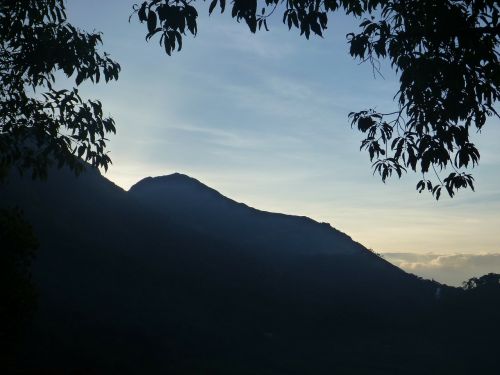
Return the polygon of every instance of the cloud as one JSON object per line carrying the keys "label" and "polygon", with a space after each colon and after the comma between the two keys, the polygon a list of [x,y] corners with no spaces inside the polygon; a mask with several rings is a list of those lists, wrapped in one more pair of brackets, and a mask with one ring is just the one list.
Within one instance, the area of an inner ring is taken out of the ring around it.
{"label": "cloud", "polygon": [[294,54],[297,49],[292,43],[281,40],[275,35],[265,35],[261,33],[252,34],[246,27],[240,27],[231,23],[223,24],[211,24],[211,35],[213,36],[212,43],[219,47],[236,52],[241,53],[247,56],[254,56],[263,59],[281,60],[284,58]]}
{"label": "cloud", "polygon": [[451,285],[460,286],[462,282],[472,277],[480,276],[491,272],[496,273],[500,273],[500,253],[462,254],[438,254],[428,253],[424,254],[410,253],[383,253],[385,259],[406,271],[428,279],[434,279],[440,282]]}

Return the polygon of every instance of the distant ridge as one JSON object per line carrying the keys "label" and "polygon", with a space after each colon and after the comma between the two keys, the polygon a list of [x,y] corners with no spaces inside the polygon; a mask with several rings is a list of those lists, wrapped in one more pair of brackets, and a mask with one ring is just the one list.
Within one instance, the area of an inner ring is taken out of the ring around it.
{"label": "distant ridge", "polygon": [[131,187],[129,193],[142,202],[148,205],[153,209],[187,226],[193,227],[206,234],[250,248],[265,252],[328,253],[356,254],[367,251],[364,247],[356,243],[347,235],[337,230],[326,223],[319,223],[307,217],[290,215],[259,210],[228,198],[197,180],[184,174],[176,173],[170,175],[155,177],[147,177]]}
{"label": "distant ridge", "polygon": [[149,176],[142,179],[130,187],[129,192],[133,194],[150,193],[161,193],[166,191],[175,189],[177,194],[181,193],[184,194],[192,192],[198,193],[202,192],[215,198],[220,198],[223,200],[248,208],[257,212],[279,215],[287,217],[301,218],[307,221],[330,226],[328,223],[320,223],[306,216],[293,215],[274,212],[259,209],[249,206],[243,202],[239,202],[225,196],[213,188],[206,185],[200,181],[188,175],[177,172],[167,175],[153,177]]}

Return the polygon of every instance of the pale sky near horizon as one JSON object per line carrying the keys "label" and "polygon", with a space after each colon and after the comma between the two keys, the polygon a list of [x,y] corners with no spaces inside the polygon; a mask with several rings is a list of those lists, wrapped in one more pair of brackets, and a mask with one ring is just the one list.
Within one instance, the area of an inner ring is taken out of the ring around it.
{"label": "pale sky near horizon", "polygon": [[373,176],[367,153],[358,151],[362,134],[350,128],[347,118],[349,112],[371,107],[389,112],[395,109],[392,99],[398,88],[396,75],[387,68],[383,69],[384,78],[374,79],[370,65],[360,65],[349,56],[345,36],[358,23],[349,17],[337,16],[330,19],[328,32],[324,39],[314,37],[309,41],[283,26],[279,15],[270,23],[271,31],[253,35],[243,23],[239,24],[227,13],[208,16],[206,10],[200,13],[198,37],[185,37],[182,51],[169,58],[155,40],[145,43],[146,27],[134,20],[128,23],[133,1],[68,0],[68,20],[83,29],[103,31],[104,49],[122,65],[120,80],[109,84],[81,85],[81,92],[87,97],[101,99],[106,112],[115,118],[118,134],[112,137],[108,147],[113,164],[104,176],[126,189],[144,177],[180,172],[194,177],[233,199],[263,210],[308,216],[331,224],[367,247],[379,252],[491,253],[500,251],[500,120],[490,118],[482,133],[474,139],[481,153],[481,164],[473,170],[477,191],[463,190],[453,200],[444,195],[438,203],[427,193],[418,194],[414,188],[420,177],[411,173],[383,184],[378,176]]}

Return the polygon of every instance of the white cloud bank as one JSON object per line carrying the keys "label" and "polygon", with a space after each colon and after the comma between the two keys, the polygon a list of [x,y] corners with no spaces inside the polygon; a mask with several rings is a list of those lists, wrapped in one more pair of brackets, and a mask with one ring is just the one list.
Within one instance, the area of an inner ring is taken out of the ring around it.
{"label": "white cloud bank", "polygon": [[500,253],[464,254],[440,254],[428,253],[424,254],[410,253],[382,253],[385,259],[406,271],[428,279],[432,279],[450,285],[461,286],[462,282],[470,278],[484,275],[491,272],[496,273],[500,273]]}

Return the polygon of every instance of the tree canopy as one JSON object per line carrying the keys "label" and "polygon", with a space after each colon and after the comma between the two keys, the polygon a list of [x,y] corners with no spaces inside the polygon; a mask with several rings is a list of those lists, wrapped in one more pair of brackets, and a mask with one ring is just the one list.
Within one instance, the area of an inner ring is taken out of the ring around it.
{"label": "tree canopy", "polygon": [[74,79],[76,86],[87,80],[97,83],[103,78],[106,82],[117,78],[121,67],[105,53],[99,53],[98,48],[102,41],[100,33],[86,33],[67,23],[64,0],[3,0],[0,5],[0,177],[4,176],[12,167],[16,167],[22,172],[31,170],[33,177],[44,177],[50,164],[55,162],[60,166],[67,165],[77,173],[84,168],[82,159],[94,166],[107,168],[111,160],[105,151],[107,133],[116,132],[113,119],[104,115],[101,103],[97,100],[83,100],[75,86],[71,89],[56,89],[56,74],[61,73]]}
{"label": "tree canopy", "polygon": [[482,289],[492,288],[498,291],[500,290],[500,274],[490,273],[478,278],[474,277],[464,282],[463,283],[463,289],[468,291]]}
{"label": "tree canopy", "polygon": [[0,208],[0,238],[1,244],[0,251],[0,369],[8,366],[19,346],[22,330],[26,328],[26,323],[31,319],[36,308],[37,294],[31,278],[31,264],[38,246],[32,227],[24,220],[19,209],[10,209]]}
{"label": "tree canopy", "polygon": [[[281,12],[283,23],[290,29],[298,29],[301,35],[307,38],[314,34],[321,37],[328,26],[328,16],[333,12],[341,11],[360,19],[359,30],[347,35],[351,56],[360,61],[371,63],[374,71],[378,71],[381,59],[387,59],[399,75],[400,87],[395,94],[395,108],[384,113],[373,109],[366,109],[348,114],[352,125],[365,135],[360,148],[368,152],[375,173],[379,173],[383,181],[394,174],[400,176],[409,169],[423,175],[416,187],[418,191],[429,190],[438,200],[443,188],[452,197],[459,188],[474,188],[474,177],[467,171],[478,164],[481,155],[469,136],[472,130],[480,131],[490,116],[500,117],[494,107],[500,95],[500,70],[499,57],[500,29],[499,21],[500,5],[496,0],[301,0],[233,0],[230,5],[224,0],[211,0],[208,11],[211,15],[217,7],[223,13],[227,6],[231,6],[231,16],[239,22],[243,20],[251,31],[268,30],[271,16]],[[181,50],[184,36],[198,33],[196,0],[147,0],[134,6],[133,14],[147,26],[147,41],[157,35],[161,46],[168,55]]]}

